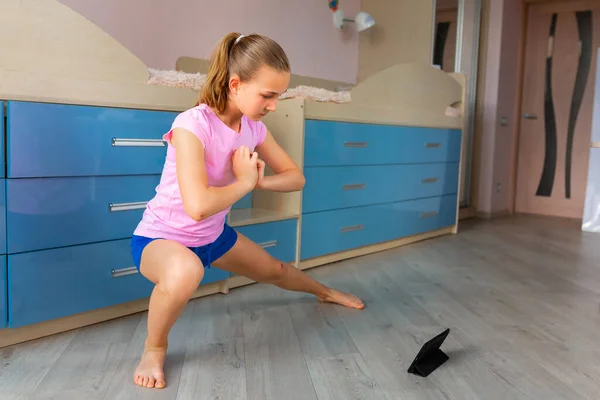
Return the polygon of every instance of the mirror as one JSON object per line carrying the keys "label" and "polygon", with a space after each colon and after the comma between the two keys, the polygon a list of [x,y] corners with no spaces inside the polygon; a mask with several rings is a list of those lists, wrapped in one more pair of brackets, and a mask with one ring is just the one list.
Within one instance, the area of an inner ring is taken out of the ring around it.
{"label": "mirror", "polygon": [[463,148],[464,160],[461,178],[460,207],[470,207],[472,146],[474,131],[474,120],[477,86],[477,72],[482,0],[434,0],[432,59],[432,64],[447,72],[457,72],[465,75],[467,80],[467,88],[465,110],[465,123],[463,133]]}
{"label": "mirror", "polygon": [[433,58],[432,63],[446,72],[455,72],[455,66],[457,42],[457,36],[458,4],[459,0],[437,0],[435,6]]}

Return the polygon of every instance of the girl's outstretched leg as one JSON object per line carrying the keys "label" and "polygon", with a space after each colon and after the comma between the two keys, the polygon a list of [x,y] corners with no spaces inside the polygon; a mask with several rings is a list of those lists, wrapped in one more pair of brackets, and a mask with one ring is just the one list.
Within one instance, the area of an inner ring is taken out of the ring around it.
{"label": "girl's outstretched leg", "polygon": [[287,290],[304,292],[313,294],[323,301],[337,303],[349,307],[360,309],[364,308],[363,302],[353,294],[344,293],[326,286],[315,280],[300,270],[276,259],[260,246],[238,232],[238,240],[232,249],[219,259],[212,263],[215,267],[247,277],[258,282],[270,283]]}
{"label": "girl's outstretched leg", "polygon": [[204,275],[204,269],[201,261],[193,252],[186,247],[176,242],[167,240],[155,240],[148,244],[142,254],[140,270],[143,275],[156,284],[150,298],[148,316],[148,333],[143,354],[139,364],[134,373],[134,382],[138,385],[149,388],[164,388],[166,384],[163,369],[168,343],[168,334],[178,318],[184,310],[187,303],[198,287]]}

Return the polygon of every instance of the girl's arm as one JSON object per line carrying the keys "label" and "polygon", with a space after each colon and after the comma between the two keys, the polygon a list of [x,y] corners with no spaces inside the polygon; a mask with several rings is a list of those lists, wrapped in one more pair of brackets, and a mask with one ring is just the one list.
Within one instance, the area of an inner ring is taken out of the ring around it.
{"label": "girl's arm", "polygon": [[237,179],[233,184],[223,187],[213,187],[208,185],[204,156],[204,149],[200,140],[190,132],[181,128],[175,128],[172,137],[172,143],[175,147],[177,152],[176,163],[177,177],[185,211],[193,220],[200,221],[223,210],[232,205],[243,197],[254,188],[258,180],[257,163],[257,154],[252,155],[247,147],[243,147],[237,150],[233,157],[233,169]]}
{"label": "girl's arm", "polygon": [[272,176],[264,176],[258,183],[256,187],[260,189],[281,192],[289,192],[301,190],[304,186],[305,182],[305,178],[302,172],[295,162],[289,156],[279,145],[275,140],[271,133],[267,131],[266,137],[262,144],[255,148],[261,158],[276,174]]}

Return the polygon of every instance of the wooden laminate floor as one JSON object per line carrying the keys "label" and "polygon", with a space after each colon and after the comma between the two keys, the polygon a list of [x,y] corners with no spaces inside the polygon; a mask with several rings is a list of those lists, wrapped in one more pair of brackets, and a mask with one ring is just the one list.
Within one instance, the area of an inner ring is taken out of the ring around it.
{"label": "wooden laminate floor", "polygon": [[[461,233],[310,270],[310,274],[328,284],[358,294],[367,304],[366,310],[358,311],[316,302],[311,296],[259,284],[233,290],[227,295],[217,295],[192,301],[172,331],[166,369],[168,387],[162,390],[141,389],[132,383],[132,374],[142,350],[146,327],[145,313],[10,347],[0,349],[0,398],[85,400],[104,399],[275,399],[279,400],[388,399],[599,399],[600,391],[600,235],[580,232],[579,223],[523,217],[514,217],[488,222],[474,221],[461,224]],[[422,344],[448,326],[452,330],[442,348],[451,359],[426,379],[407,374],[406,369]]]}

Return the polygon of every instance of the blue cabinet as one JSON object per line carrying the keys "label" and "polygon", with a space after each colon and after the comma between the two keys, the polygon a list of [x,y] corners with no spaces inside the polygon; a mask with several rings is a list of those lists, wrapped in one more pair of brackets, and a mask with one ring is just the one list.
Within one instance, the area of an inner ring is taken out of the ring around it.
{"label": "blue cabinet", "polygon": [[[154,285],[135,270],[131,255],[130,238],[159,182],[167,149],[162,137],[170,128],[177,113],[171,112],[14,101],[7,104],[6,133],[7,177],[0,182],[0,254],[6,254],[0,267],[0,326],[8,321],[8,326],[14,328],[149,297]],[[216,268],[206,269],[202,285],[227,279],[230,273]],[[252,201],[249,195],[239,203],[242,207]]]}
{"label": "blue cabinet", "polygon": [[0,329],[7,327],[8,312],[7,305],[8,303],[6,257],[6,230],[6,201],[5,162],[4,154],[5,132],[4,102],[0,101],[0,159],[2,160],[0,164],[0,190],[0,254],[2,254],[0,257]]}
{"label": "blue cabinet", "polygon": [[300,259],[304,260],[415,235],[451,226],[456,222],[461,136],[460,130],[310,120],[305,123],[304,172],[307,182],[303,191]]}

